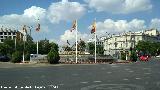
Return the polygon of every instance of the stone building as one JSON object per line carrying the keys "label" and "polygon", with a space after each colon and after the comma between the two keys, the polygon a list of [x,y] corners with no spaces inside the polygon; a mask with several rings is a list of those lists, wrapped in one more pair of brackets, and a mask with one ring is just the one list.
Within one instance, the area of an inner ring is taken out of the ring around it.
{"label": "stone building", "polygon": [[1,28],[0,31],[0,43],[3,43],[5,39],[10,38],[11,39],[15,39],[16,37],[16,40],[23,40],[23,36],[25,36],[20,32],[19,31],[6,28]]}
{"label": "stone building", "polygon": [[148,30],[136,32],[128,32],[117,35],[111,35],[106,38],[104,42],[104,55],[109,55],[116,56],[120,54],[121,52],[125,52],[129,53],[127,52],[131,49],[129,48],[134,48],[136,44],[140,41],[145,41],[158,42],[160,41],[159,36],[159,31],[155,29],[150,29],[152,30]]}

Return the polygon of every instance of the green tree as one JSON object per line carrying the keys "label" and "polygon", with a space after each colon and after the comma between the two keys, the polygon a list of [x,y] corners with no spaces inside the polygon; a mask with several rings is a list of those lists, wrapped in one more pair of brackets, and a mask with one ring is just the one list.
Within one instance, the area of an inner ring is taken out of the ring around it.
{"label": "green tree", "polygon": [[12,57],[11,62],[16,63],[20,63],[22,59],[22,53],[18,52],[20,51],[15,51],[12,55]]}
{"label": "green tree", "polygon": [[59,63],[60,57],[58,52],[58,48],[59,48],[57,44],[53,43],[51,43],[51,49],[47,56],[48,58],[48,62],[51,64],[55,64]]}
{"label": "green tree", "polygon": [[155,42],[143,41],[139,41],[137,45],[136,44],[136,49],[139,51],[141,51],[145,53],[146,54],[156,55],[159,51],[160,49],[160,43],[159,42]]}
{"label": "green tree", "polygon": [[78,45],[79,45],[79,50],[82,51],[80,52],[85,51],[86,46],[84,41],[82,40],[81,40]]}
{"label": "green tree", "polygon": [[98,45],[96,46],[97,50],[96,49],[97,54],[102,55],[104,54],[104,50],[102,45]]}
{"label": "green tree", "polygon": [[90,43],[87,44],[88,50],[90,54],[94,54],[95,46],[94,44],[90,42]]}

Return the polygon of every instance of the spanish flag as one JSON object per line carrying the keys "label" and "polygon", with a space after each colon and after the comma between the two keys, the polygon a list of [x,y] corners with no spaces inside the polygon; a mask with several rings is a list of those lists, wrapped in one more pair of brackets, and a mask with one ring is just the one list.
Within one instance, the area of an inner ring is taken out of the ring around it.
{"label": "spanish flag", "polygon": [[36,30],[36,31],[40,31],[40,24],[38,23]]}
{"label": "spanish flag", "polygon": [[91,34],[94,33],[95,33],[96,29],[96,21],[94,21],[92,25]]}
{"label": "spanish flag", "polygon": [[71,31],[70,29],[71,32],[76,29],[77,25],[77,21],[75,20],[74,19],[72,26]]}

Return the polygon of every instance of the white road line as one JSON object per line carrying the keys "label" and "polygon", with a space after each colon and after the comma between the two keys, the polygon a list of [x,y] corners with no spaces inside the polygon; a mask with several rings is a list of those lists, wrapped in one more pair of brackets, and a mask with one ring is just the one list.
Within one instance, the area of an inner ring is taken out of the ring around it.
{"label": "white road line", "polygon": [[95,83],[99,83],[103,81],[101,81],[92,81]]}
{"label": "white road line", "polygon": [[131,69],[124,69],[128,71]]}
{"label": "white road line", "polygon": [[148,75],[152,73],[143,73]]}
{"label": "white road line", "polygon": [[65,85],[63,84],[58,84],[61,85]]}
{"label": "white road line", "polygon": [[128,71],[132,73],[133,72],[135,71]]}
{"label": "white road line", "polygon": [[134,79],[140,80],[142,78],[136,78]]}
{"label": "white road line", "polygon": [[89,83],[87,82],[79,82],[83,84]]}
{"label": "white road line", "polygon": [[125,79],[122,80],[129,80],[125,78]]}
{"label": "white road line", "polygon": [[108,72],[106,73],[111,74],[113,72]]}

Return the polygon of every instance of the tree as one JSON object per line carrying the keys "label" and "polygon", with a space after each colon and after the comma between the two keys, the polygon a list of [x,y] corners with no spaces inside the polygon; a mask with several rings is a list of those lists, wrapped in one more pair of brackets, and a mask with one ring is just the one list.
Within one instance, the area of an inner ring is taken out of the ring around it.
{"label": "tree", "polygon": [[20,63],[22,59],[22,53],[18,52],[20,51],[15,51],[12,55],[12,57],[11,62],[16,63]]}
{"label": "tree", "polygon": [[104,50],[102,45],[98,45],[96,46],[97,50],[96,49],[97,54],[101,55],[104,54]]}
{"label": "tree", "polygon": [[[95,51],[95,44],[90,42],[91,43],[88,43],[87,47],[90,54],[94,54],[95,53],[94,49]],[[104,50],[102,45],[96,45],[96,53],[100,55],[104,54]]]}
{"label": "tree", "polygon": [[90,42],[90,43],[87,44],[89,53],[92,54],[94,53],[95,48],[94,44]]}
{"label": "tree", "polygon": [[159,42],[155,42],[143,41],[139,41],[137,45],[136,44],[136,49],[139,51],[141,51],[146,54],[148,54],[155,55],[159,53],[160,47],[160,43]]}
{"label": "tree", "polygon": [[79,46],[79,50],[82,52],[83,51],[85,51],[86,46],[84,41],[82,40],[81,40],[78,45]]}
{"label": "tree", "polygon": [[41,40],[39,43],[39,53],[42,54],[48,54],[50,51],[52,45],[51,44],[50,42],[49,44],[49,40],[45,39],[46,40]]}
{"label": "tree", "polygon": [[51,43],[51,49],[47,56],[48,58],[48,62],[51,64],[55,64],[59,63],[60,57],[58,52],[58,48],[59,48],[57,44],[53,43]]}

